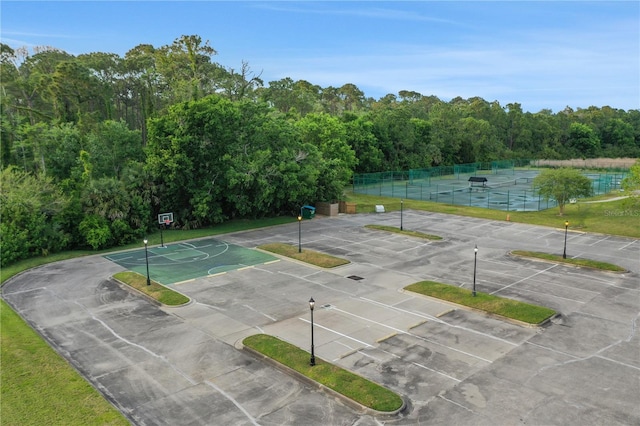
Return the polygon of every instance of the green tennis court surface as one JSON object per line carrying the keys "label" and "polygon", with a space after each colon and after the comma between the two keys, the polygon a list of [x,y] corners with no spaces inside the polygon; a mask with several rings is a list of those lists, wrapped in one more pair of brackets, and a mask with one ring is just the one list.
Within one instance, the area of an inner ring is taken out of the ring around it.
{"label": "green tennis court surface", "polygon": [[[223,241],[214,239],[205,239],[186,243],[186,242],[167,245],[163,247],[149,247],[147,251],[150,277],[155,281],[165,284],[172,284],[196,278],[277,260],[277,258],[268,254],[227,243]],[[123,267],[146,276],[146,262],[145,253],[144,249],[107,255],[103,257]]]}

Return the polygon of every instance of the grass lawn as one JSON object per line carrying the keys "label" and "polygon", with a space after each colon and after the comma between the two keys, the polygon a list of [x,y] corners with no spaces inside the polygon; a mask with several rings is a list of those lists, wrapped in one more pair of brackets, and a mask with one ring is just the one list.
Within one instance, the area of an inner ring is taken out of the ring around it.
{"label": "grass lawn", "polygon": [[375,410],[386,412],[394,411],[402,407],[403,401],[399,395],[383,387],[360,376],[317,358],[315,366],[310,366],[310,354],[297,347],[272,336],[261,334],[245,337],[243,344],[337,392],[365,406]]}
{"label": "grass lawn", "polygon": [[191,300],[184,295],[175,291],[152,280],[150,280],[150,285],[147,285],[147,278],[144,276],[135,272],[127,271],[115,274],[113,277],[147,295],[163,304],[170,306],[179,306],[187,303]]}
{"label": "grass lawn", "polygon": [[271,243],[263,245],[257,247],[260,249],[298,260],[307,263],[325,268],[331,268],[350,263],[348,260],[335,257],[310,250],[303,249],[300,253],[297,247],[282,243]]}
{"label": "grass lawn", "polygon": [[604,262],[587,259],[575,258],[564,258],[560,255],[538,252],[515,250],[510,253],[519,256],[541,259],[555,262],[568,264],[602,270],[616,272],[624,272],[627,270],[617,265]]}
{"label": "grass lawn", "polygon": [[[504,221],[508,214],[511,222],[525,223],[552,227],[564,229],[565,220],[570,221],[569,229],[590,232],[640,238],[640,230],[637,213],[640,207],[632,207],[629,200],[625,199],[607,202],[587,203],[582,199],[576,204],[566,205],[564,216],[559,216],[558,208],[554,208],[537,212],[510,212],[473,207],[468,207],[416,200],[404,199],[404,209],[410,209]],[[383,204],[386,211],[400,211],[400,199],[370,195],[355,194],[350,190],[345,192],[345,201],[356,203],[356,212],[361,213],[375,213],[375,205]],[[612,194],[608,197],[613,197],[619,194]]]}
{"label": "grass lawn", "polygon": [[406,286],[405,290],[433,297],[501,316],[530,324],[539,324],[553,316],[556,312],[551,309],[530,304],[510,299],[500,297],[479,292],[474,297],[471,290],[466,289],[451,285],[430,281],[423,281]]}
{"label": "grass lawn", "polygon": [[438,236],[434,235],[427,234],[416,231],[412,231],[404,229],[402,231],[400,228],[396,227],[381,225],[365,225],[365,228],[378,230],[396,233],[413,237],[431,240],[442,240],[442,238]]}
{"label": "grass lawn", "polygon": [[0,337],[0,355],[2,366],[0,370],[1,392],[0,400],[1,425],[63,425],[67,426],[106,425],[129,425],[127,419],[98,393],[94,388],[61,357],[3,301],[0,301],[0,319],[2,326]]}

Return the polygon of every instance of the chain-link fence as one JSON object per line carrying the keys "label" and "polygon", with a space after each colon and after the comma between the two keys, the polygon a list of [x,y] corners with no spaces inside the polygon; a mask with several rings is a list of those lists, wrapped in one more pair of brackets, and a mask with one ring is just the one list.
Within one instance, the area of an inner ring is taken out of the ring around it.
{"label": "chain-link fence", "polygon": [[[538,211],[558,206],[555,200],[544,200],[533,186],[533,180],[541,171],[530,166],[531,160],[507,160],[489,163],[476,163],[401,171],[361,174],[355,175],[353,181],[353,191],[357,193],[407,199],[411,199],[508,211]],[[626,173],[617,171],[600,173],[584,173],[591,179],[594,196],[619,189]]]}

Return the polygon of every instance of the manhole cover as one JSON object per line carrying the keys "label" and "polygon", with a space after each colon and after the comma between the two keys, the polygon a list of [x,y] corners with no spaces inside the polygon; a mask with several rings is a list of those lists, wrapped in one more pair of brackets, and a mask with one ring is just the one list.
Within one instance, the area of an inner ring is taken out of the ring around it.
{"label": "manhole cover", "polygon": [[364,278],[359,276],[353,275],[349,276],[347,278],[358,281],[361,280],[365,279]]}

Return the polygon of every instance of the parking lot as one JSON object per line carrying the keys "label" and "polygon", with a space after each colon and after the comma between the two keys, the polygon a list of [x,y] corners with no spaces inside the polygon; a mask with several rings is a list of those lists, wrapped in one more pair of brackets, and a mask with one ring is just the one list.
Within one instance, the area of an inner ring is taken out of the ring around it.
{"label": "parking lot", "polygon": [[[178,308],[161,307],[122,288],[109,277],[124,268],[98,255],[44,266],[17,276],[3,287],[3,297],[93,384],[136,424],[320,424],[563,424],[640,424],[640,338],[637,327],[640,310],[640,240],[569,231],[567,254],[615,263],[630,270],[620,275],[511,257],[509,251],[517,249],[562,253],[565,230],[406,210],[403,214],[404,228],[442,236],[443,241],[429,241],[363,228],[367,224],[400,225],[400,212],[320,218],[303,221],[300,235],[297,223],[219,236],[224,242],[250,249],[269,242],[301,243],[306,248],[349,259],[351,264],[328,270],[285,259],[234,269],[171,285],[193,299],[191,304]],[[316,356],[349,369],[396,391],[407,400],[407,409],[393,418],[380,418],[359,411],[237,349],[240,341],[252,333],[270,333],[309,351],[310,344],[309,297],[315,299],[314,323]],[[476,290],[551,307],[561,314],[544,328],[525,327],[401,290],[404,286],[420,280],[432,280],[471,288],[474,270],[474,247],[478,245]]]}

